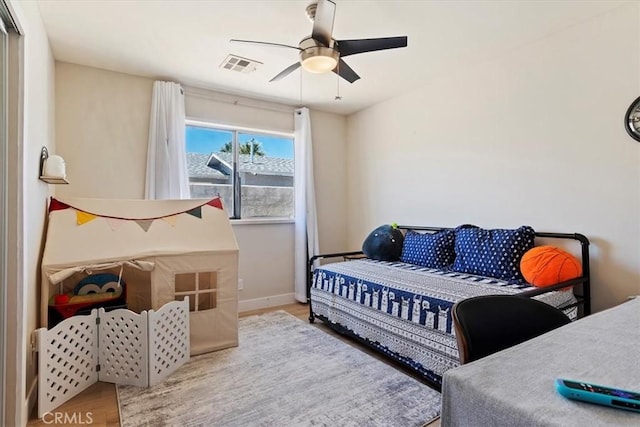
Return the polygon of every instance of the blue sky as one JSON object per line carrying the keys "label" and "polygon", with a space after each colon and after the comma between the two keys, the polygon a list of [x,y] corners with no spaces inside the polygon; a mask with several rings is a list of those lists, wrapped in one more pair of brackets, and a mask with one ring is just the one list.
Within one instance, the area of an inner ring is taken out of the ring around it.
{"label": "blue sky", "polygon": [[[186,126],[186,148],[187,152],[207,153],[216,152],[225,144],[232,140],[232,132],[192,126]],[[242,143],[249,141],[252,137],[261,144],[262,149],[267,156],[286,158],[292,159],[294,154],[293,145],[293,140],[285,138],[247,133],[239,133],[239,142]]]}

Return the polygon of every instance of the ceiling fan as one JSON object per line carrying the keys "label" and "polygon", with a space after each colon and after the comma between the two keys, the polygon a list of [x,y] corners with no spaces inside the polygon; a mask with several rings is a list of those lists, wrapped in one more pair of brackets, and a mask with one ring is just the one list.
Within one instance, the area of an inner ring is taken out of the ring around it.
{"label": "ceiling fan", "polygon": [[307,6],[306,11],[309,18],[313,20],[313,27],[311,35],[302,39],[297,47],[284,44],[256,41],[232,39],[231,42],[247,43],[295,49],[299,51],[299,61],[286,68],[270,80],[271,82],[280,80],[302,66],[305,70],[315,73],[323,73],[332,71],[351,83],[359,79],[358,74],[345,63],[342,58],[351,55],[374,51],[407,47],[407,36],[364,39],[344,40],[334,40],[332,35],[336,6],[332,0],[318,0]]}

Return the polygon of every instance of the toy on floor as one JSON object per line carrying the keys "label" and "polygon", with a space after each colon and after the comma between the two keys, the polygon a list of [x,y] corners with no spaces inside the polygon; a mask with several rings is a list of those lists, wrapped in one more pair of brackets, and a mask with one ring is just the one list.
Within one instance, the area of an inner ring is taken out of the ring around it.
{"label": "toy on floor", "polygon": [[94,308],[102,307],[107,308],[126,308],[126,284],[119,276],[109,273],[100,273],[88,276],[80,281],[75,287],[71,293],[53,295],[49,300],[50,318],[53,313],[56,319],[51,321],[50,328],[62,320],[77,314],[81,314]]}

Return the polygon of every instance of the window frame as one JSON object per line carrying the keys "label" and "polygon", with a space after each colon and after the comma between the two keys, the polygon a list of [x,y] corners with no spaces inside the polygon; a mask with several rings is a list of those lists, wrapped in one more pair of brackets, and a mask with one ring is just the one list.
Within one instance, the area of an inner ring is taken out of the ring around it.
{"label": "window frame", "polygon": [[[214,270],[210,271],[188,272],[174,273],[174,300],[178,301],[182,301],[186,295],[189,297],[189,312],[192,313],[211,310],[218,308],[218,270]],[[177,291],[175,289],[178,275],[190,275],[194,275],[193,289]],[[201,287],[202,274],[209,274],[215,276],[214,287],[211,287],[211,280],[209,283],[209,287]],[[210,308],[200,309],[201,298],[211,298]],[[191,311],[191,305],[195,308]]]}
{"label": "window frame", "polygon": [[294,200],[291,217],[269,217],[243,218],[241,215],[241,188],[242,184],[239,177],[239,166],[238,134],[243,133],[248,133],[274,137],[287,138],[292,140],[293,148],[293,161],[295,162],[296,149],[295,138],[295,132],[291,132],[272,130],[268,130],[241,126],[222,124],[200,119],[185,118],[185,132],[187,126],[198,127],[221,131],[230,132],[232,135],[232,166],[233,170],[232,183],[232,210],[228,210],[230,220],[234,223],[252,224],[283,223],[295,223],[295,190],[296,184],[294,167],[294,178],[292,187],[294,196]]}

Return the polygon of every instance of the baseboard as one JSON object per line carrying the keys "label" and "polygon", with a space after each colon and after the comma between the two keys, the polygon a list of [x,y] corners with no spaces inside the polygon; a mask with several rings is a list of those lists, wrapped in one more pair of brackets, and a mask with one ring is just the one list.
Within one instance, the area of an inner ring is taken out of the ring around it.
{"label": "baseboard", "polygon": [[289,293],[285,294],[271,296],[253,299],[245,300],[239,300],[238,305],[239,311],[240,313],[248,311],[284,305],[295,303],[296,301],[294,293]]}

